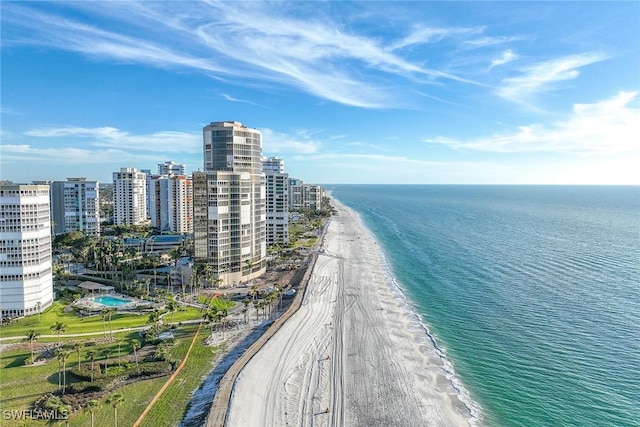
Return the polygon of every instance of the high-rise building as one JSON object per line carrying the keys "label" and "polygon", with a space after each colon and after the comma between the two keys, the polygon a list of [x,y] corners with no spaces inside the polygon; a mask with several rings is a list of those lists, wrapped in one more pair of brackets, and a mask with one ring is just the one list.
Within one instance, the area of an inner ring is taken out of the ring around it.
{"label": "high-rise building", "polygon": [[173,161],[168,161],[157,165],[158,167],[158,175],[186,175],[186,166],[183,164],[178,164]]}
{"label": "high-rise building", "polygon": [[285,161],[277,157],[269,157],[264,159],[263,160],[263,171],[266,173],[285,173]]}
{"label": "high-rise building", "polygon": [[54,234],[57,235],[73,231],[80,231],[86,234],[95,236],[100,234],[99,184],[97,181],[89,181],[85,178],[67,178],[67,181],[54,181],[51,185],[51,215],[53,223]]}
{"label": "high-rise building", "polygon": [[114,221],[115,225],[134,225],[145,224],[147,220],[146,179],[146,174],[134,168],[125,168],[120,168],[120,172],[113,172]]}
{"label": "high-rise building", "polygon": [[274,157],[270,157],[263,160],[263,168],[265,175],[266,203],[266,242],[268,246],[279,244],[285,245],[289,243],[289,177],[284,171],[284,160]]}
{"label": "high-rise building", "polygon": [[204,127],[203,132],[204,172],[193,172],[194,236],[194,256],[197,264],[208,264],[221,286],[228,286],[248,281],[263,274],[266,268],[265,215],[265,193],[264,176],[262,170],[262,135],[259,130],[248,128],[239,122],[214,122]]}
{"label": "high-rise building", "polygon": [[4,180],[0,185],[0,308],[2,317],[19,317],[38,313],[50,306],[53,300],[49,185],[14,184]]}
{"label": "high-rise building", "polygon": [[289,178],[289,206],[291,210],[302,209],[320,210],[322,206],[322,200],[324,196],[324,190],[320,185],[310,184],[306,184],[301,180],[293,178]]}
{"label": "high-rise building", "polygon": [[183,233],[193,233],[193,227],[192,180],[190,176],[178,175],[152,175],[149,179],[149,185],[150,191],[148,195],[151,225],[161,231],[167,231]]}

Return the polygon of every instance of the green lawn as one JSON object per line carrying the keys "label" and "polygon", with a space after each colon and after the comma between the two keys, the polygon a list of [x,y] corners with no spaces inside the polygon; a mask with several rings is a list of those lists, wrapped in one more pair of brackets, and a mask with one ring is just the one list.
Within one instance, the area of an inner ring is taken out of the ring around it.
{"label": "green lawn", "polygon": [[[24,362],[31,353],[27,350],[0,353],[0,382],[2,386],[2,392],[0,396],[0,412],[7,410],[30,410],[34,401],[44,393],[56,391],[58,382],[58,363],[54,360],[45,365],[31,366],[24,366]],[[218,350],[201,344],[209,331],[205,328],[199,335],[186,365],[181,373],[167,389],[160,401],[156,403],[144,421],[144,426],[172,426],[177,424],[184,414],[192,393],[200,384],[203,378],[212,368],[212,362]],[[125,401],[118,409],[118,425],[129,426],[133,424],[156,393],[169,377],[165,376],[157,379],[141,381],[119,388],[115,392],[123,394]],[[172,359],[179,361],[183,359],[197,329],[197,324],[187,324],[173,331],[176,341],[170,352]],[[80,360],[82,364],[89,364],[87,353],[91,348],[98,351],[96,362],[105,360],[100,354],[102,348],[110,348],[109,367],[116,366],[118,362],[118,347],[117,342],[87,346],[82,349]],[[102,399],[101,406],[95,413],[95,426],[113,425],[114,409]],[[124,332],[115,336],[121,340],[120,354],[123,358],[133,352],[129,344],[134,339],[142,341],[137,332]],[[40,420],[15,421],[2,419],[1,426],[27,426],[66,425],[63,421],[53,423]],[[90,413],[83,411],[72,413],[69,425],[90,426]],[[72,351],[67,364],[67,368],[76,367],[78,362],[77,352]],[[90,344],[91,340],[82,338],[83,342]]]}
{"label": "green lawn", "polygon": [[[42,335],[52,335],[50,328],[55,322],[61,322],[67,325],[66,330],[62,335],[71,334],[98,332],[109,333],[110,326],[112,330],[144,326],[148,325],[148,314],[114,314],[111,319],[111,326],[108,320],[104,323],[101,315],[83,318],[78,317],[73,311],[65,312],[64,310],[67,304],[58,300],[48,309],[39,316],[35,315],[23,318],[10,325],[0,326],[0,337],[25,336],[28,331],[33,329]],[[201,315],[198,309],[191,307],[181,307],[173,316],[173,321],[178,322],[189,320],[200,319]],[[56,341],[58,338],[43,338],[38,341]],[[172,314],[167,314],[167,319],[171,322]]]}

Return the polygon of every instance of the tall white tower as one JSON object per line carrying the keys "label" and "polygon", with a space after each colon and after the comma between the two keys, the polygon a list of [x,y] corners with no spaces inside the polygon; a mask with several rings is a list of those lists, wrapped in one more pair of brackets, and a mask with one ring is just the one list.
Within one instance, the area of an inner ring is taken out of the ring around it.
{"label": "tall white tower", "polygon": [[134,168],[130,168],[122,167],[119,172],[113,172],[114,221],[116,225],[135,225],[147,223],[146,174]]}
{"label": "tall white tower", "polygon": [[53,295],[49,185],[38,185],[16,184],[5,181],[0,183],[0,306],[2,318],[32,315],[44,310],[52,304]]}
{"label": "tall white tower", "polygon": [[265,213],[265,193],[264,176],[262,170],[262,135],[259,130],[248,128],[239,122],[213,122],[203,128],[204,172],[193,172],[194,234],[194,244],[195,260],[197,264],[209,264],[215,277],[220,278],[220,286],[230,286],[250,280],[263,274],[266,268]]}

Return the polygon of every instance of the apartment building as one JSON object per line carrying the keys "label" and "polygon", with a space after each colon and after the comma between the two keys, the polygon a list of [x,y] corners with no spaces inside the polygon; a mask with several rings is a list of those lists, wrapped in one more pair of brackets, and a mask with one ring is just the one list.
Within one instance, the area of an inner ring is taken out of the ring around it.
{"label": "apartment building", "polygon": [[0,309],[2,318],[9,317],[13,318],[31,315],[43,311],[51,305],[53,300],[53,290],[51,244],[50,202],[49,185],[14,184],[4,180],[0,185]]}
{"label": "apartment building", "polygon": [[88,181],[87,178],[82,177],[80,178],[69,178],[65,181],[55,181],[51,183],[50,193],[51,205],[51,218],[53,222],[54,235],[75,231],[80,231],[88,235],[96,236],[100,235],[100,198],[99,185],[98,181]]}
{"label": "apartment building", "polygon": [[193,233],[193,205],[192,200],[193,194],[192,181],[191,176],[173,175],[152,175],[149,179],[149,183],[148,187],[150,190],[148,195],[151,226],[156,228],[161,231],[166,231],[182,233]]}
{"label": "apartment building", "polygon": [[322,201],[325,194],[323,189],[320,185],[310,184],[305,184],[302,180],[293,178],[289,180],[289,206],[291,210],[302,209],[320,210],[322,206]]}
{"label": "apartment building", "polygon": [[276,244],[287,245],[289,242],[289,178],[287,173],[285,173],[284,160],[274,157],[263,159],[263,170],[265,174],[266,208],[266,242],[268,247]]}
{"label": "apartment building", "polygon": [[262,135],[260,130],[249,128],[236,121],[213,122],[203,128],[204,172],[193,172],[194,238],[194,257],[197,264],[209,264],[215,277],[221,280],[220,286],[231,286],[248,281],[263,274],[266,268],[265,211],[265,190],[264,175],[262,171]]}
{"label": "apartment building", "polygon": [[119,172],[113,172],[114,221],[115,225],[138,225],[147,223],[147,221],[146,174],[134,168],[126,167],[122,167]]}
{"label": "apartment building", "polygon": [[157,164],[158,170],[158,175],[186,175],[186,164],[179,164],[172,161],[168,161],[163,163]]}

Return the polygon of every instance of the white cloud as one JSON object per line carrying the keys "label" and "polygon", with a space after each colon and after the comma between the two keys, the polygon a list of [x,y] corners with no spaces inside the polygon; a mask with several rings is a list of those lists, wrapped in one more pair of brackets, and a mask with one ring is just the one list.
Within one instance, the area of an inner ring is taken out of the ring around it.
{"label": "white cloud", "polygon": [[[41,129],[35,129],[24,132],[25,136],[37,138],[82,138],[89,139],[88,144],[93,146],[134,151],[168,152],[175,153],[199,153],[202,149],[202,136],[198,134],[173,131],[160,131],[149,134],[139,135],[133,135],[128,132],[112,127],[105,127],[89,128],[69,126],[65,127]],[[66,140],[61,143],[73,145]]]}
{"label": "white cloud", "polygon": [[306,130],[299,131],[297,135],[291,135],[279,132],[275,132],[270,129],[266,128],[261,130],[263,135],[263,150],[266,155],[276,155],[287,154],[291,155],[316,153],[322,146],[322,142],[312,139],[313,132],[305,131]]}
{"label": "white cloud", "polygon": [[510,49],[507,49],[500,54],[500,56],[494,57],[491,61],[490,69],[497,66],[506,64],[515,60],[518,59],[519,56]]}
{"label": "white cloud", "polygon": [[546,124],[535,124],[525,125],[510,133],[469,140],[458,140],[442,137],[433,138],[426,141],[446,145],[458,149],[508,153],[527,152],[557,152],[587,154],[608,154],[640,152],[640,108],[633,105],[637,98],[637,92],[621,92],[614,97],[594,104],[575,104],[571,115],[564,120]]}
{"label": "white cloud", "polygon": [[414,81],[424,80],[431,81],[452,80],[475,84],[467,79],[436,68],[428,68],[408,57],[403,57],[393,52],[396,48],[432,39],[478,33],[483,28],[418,29],[403,41],[394,45],[381,39],[363,35],[326,16],[287,16],[286,10],[263,3],[212,2],[181,2],[179,14],[171,2],[102,2],[94,8],[80,2],[68,5],[91,16],[117,22],[118,33],[80,22],[79,14],[72,19],[40,11],[27,3],[5,5],[3,21],[27,30],[21,39],[12,34],[11,42],[39,44],[81,53],[93,57],[141,63],[157,67],[180,67],[196,70],[217,79],[228,79],[241,84],[249,80],[290,85],[318,97],[351,106],[375,108],[403,105],[402,94],[388,86],[388,76]]}
{"label": "white cloud", "polygon": [[607,58],[604,54],[598,53],[585,53],[555,59],[531,65],[522,69],[520,75],[516,77],[510,77],[503,80],[503,85],[497,91],[498,95],[509,100],[527,104],[529,96],[548,91],[555,88],[554,83],[575,79],[580,75],[579,68],[601,61]]}

